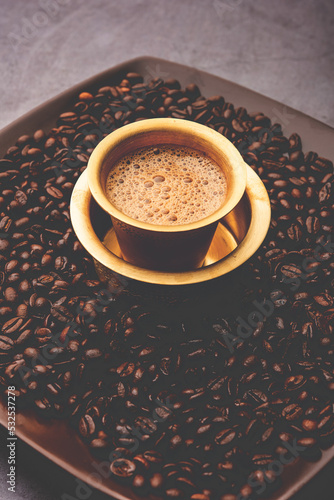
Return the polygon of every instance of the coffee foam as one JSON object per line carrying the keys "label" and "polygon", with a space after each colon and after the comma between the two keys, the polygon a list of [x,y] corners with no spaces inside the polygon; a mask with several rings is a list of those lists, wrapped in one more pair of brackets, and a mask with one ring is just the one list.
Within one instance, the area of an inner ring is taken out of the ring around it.
{"label": "coffee foam", "polygon": [[145,222],[161,225],[175,225],[192,223],[208,216],[221,207],[226,194],[226,179],[220,167],[203,153],[191,148],[171,145],[163,145],[156,147],[141,148],[125,156],[113,166],[107,178],[106,187],[106,194],[111,203],[119,210],[130,217]]}

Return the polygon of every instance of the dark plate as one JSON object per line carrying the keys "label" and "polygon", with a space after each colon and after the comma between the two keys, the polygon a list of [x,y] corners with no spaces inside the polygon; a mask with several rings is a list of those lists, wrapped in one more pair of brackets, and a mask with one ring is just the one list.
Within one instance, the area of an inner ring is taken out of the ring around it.
{"label": "dark plate", "polygon": [[[107,70],[73,87],[67,91],[41,105],[14,122],[0,132],[0,158],[4,155],[9,146],[13,145],[21,134],[31,134],[37,129],[42,128],[47,132],[55,125],[58,115],[72,107],[79,93],[83,91],[96,91],[99,87],[119,82],[127,72],[132,71],[142,74],[146,81],[159,76],[165,79],[170,78],[178,79],[183,87],[189,83],[197,83],[205,97],[219,94],[236,106],[245,106],[249,112],[260,111],[264,113],[275,122],[281,123],[285,136],[297,131],[302,137],[304,151],[312,150],[323,156],[333,159],[334,153],[334,129],[308,116],[269,98],[233,83],[190,67],[152,57],[140,57]],[[92,457],[88,449],[76,434],[65,421],[43,419],[30,410],[17,414],[16,427],[16,435],[54,462],[85,482],[117,499],[126,500],[141,500],[128,487],[124,487],[108,478],[97,478],[92,463],[96,458]],[[329,449],[324,451],[320,460],[312,463],[299,459],[294,464],[287,466],[282,476],[282,487],[278,492],[271,496],[269,500],[287,500],[306,483],[334,457],[334,445]],[[0,423],[7,427],[7,409],[4,403],[0,401]]]}

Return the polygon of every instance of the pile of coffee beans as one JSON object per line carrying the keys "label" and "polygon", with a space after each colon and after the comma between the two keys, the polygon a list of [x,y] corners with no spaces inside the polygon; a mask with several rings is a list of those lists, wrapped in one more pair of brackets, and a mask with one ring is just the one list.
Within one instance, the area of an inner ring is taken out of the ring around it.
{"label": "pile of coffee beans", "polygon": [[[144,496],[154,492],[157,497],[199,500],[246,500],[269,494],[279,486],[285,465],[300,457],[316,461],[334,442],[334,308],[333,304],[334,246],[330,240],[333,218],[333,163],[314,152],[303,153],[301,139],[297,134],[285,137],[280,126],[262,113],[250,113],[227,102],[220,96],[204,98],[194,83],[182,90],[178,81],[155,79],[144,85],[141,75],[129,73],[115,86],[106,86],[94,92],[82,92],[71,110],[62,113],[50,133],[38,129],[33,136],[21,136],[0,162],[0,384],[3,392],[14,385],[18,408],[32,407],[44,416],[68,419],[92,451],[95,461],[110,461],[110,475]],[[213,128],[233,142],[248,163],[261,177],[271,197],[272,219],[269,234],[258,252],[241,269],[238,294],[232,290],[233,280],[215,291],[216,302],[209,309],[204,299],[193,307],[179,307],[177,314],[126,292],[114,293],[97,279],[93,262],[76,238],[70,222],[69,201],[75,182],[86,167],[89,156],[100,140],[115,129],[133,121],[164,116],[193,120]]]}

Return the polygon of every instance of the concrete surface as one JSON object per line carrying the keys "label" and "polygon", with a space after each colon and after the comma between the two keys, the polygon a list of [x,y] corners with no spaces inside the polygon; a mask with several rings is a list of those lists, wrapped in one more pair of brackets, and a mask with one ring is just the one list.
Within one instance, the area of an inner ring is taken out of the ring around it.
{"label": "concrete surface", "polygon": [[0,30],[1,91],[0,96],[0,128],[47,99],[88,77],[120,62],[141,55],[152,55],[191,65],[239,83],[280,101],[334,126],[334,39],[333,35],[334,15],[334,4],[332,0],[281,0],[277,2],[270,0],[100,0],[86,2],[80,0],[0,0],[1,11]]}
{"label": "concrete surface", "polygon": [[[0,129],[42,102],[84,79],[125,60],[142,55],[152,55],[197,67],[248,87],[302,111],[334,127],[334,39],[333,35],[334,15],[334,2],[330,0],[255,0],[90,0],[0,0],[0,65],[1,70],[0,97]],[[18,442],[17,486],[16,493],[7,492],[6,476],[8,470],[4,431],[0,431],[0,499],[5,500],[13,499],[40,500],[69,500],[80,499],[75,492],[77,485],[76,480],[22,443]],[[332,479],[334,468],[332,464],[294,500],[316,498],[319,484],[323,486],[322,500],[332,499],[331,490],[323,491]],[[81,499],[101,500],[108,497],[91,491]]]}

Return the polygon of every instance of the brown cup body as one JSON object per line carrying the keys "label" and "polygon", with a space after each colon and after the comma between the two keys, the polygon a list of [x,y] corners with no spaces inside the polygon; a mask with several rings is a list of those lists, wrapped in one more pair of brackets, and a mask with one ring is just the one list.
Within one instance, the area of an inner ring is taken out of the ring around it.
{"label": "brown cup body", "polygon": [[111,216],[113,225],[122,254],[123,258],[128,262],[141,267],[149,269],[173,272],[185,271],[201,267],[207,253],[216,229],[218,222],[196,229],[188,231],[175,233],[154,231],[154,232],[129,225]]}

